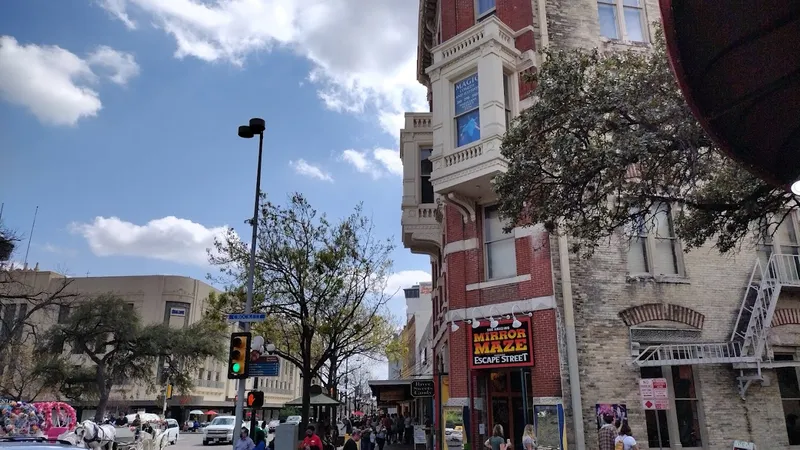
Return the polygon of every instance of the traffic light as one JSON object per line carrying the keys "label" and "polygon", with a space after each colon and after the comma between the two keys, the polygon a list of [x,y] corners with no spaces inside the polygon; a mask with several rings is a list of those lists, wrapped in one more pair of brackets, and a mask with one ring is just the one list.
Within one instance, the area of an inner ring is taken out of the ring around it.
{"label": "traffic light", "polygon": [[239,332],[231,334],[228,370],[228,379],[244,379],[248,378],[249,372],[249,353],[252,336],[250,332]]}
{"label": "traffic light", "polygon": [[258,409],[262,407],[264,402],[264,393],[261,391],[249,391],[247,398],[247,407],[249,408]]}

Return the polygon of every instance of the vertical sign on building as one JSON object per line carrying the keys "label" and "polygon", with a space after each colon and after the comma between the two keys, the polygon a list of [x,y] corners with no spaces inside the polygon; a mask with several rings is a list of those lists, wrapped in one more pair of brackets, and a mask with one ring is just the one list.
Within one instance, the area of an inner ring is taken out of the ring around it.
{"label": "vertical sign on building", "polygon": [[478,74],[475,73],[454,84],[455,122],[456,124],[456,146],[459,147],[472,143],[480,139],[480,119]]}
{"label": "vertical sign on building", "polygon": [[642,407],[647,410],[665,410],[669,409],[669,399],[667,386],[667,382],[665,378],[653,378],[649,379],[640,379],[640,391],[642,402]]}

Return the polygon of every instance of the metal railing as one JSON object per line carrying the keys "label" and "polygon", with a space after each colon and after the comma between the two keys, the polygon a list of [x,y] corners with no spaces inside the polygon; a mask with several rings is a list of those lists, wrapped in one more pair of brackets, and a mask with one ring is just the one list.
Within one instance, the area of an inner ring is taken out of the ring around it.
{"label": "metal railing", "polygon": [[650,346],[643,350],[638,357],[634,359],[634,363],[639,366],[692,365],[691,364],[729,363],[750,362],[751,358],[743,356],[741,344],[737,342],[726,342],[722,343],[669,344]]}

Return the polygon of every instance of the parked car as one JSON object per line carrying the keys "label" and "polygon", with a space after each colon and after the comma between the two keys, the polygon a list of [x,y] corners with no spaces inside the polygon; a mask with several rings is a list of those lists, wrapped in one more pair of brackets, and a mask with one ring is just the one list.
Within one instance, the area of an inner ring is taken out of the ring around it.
{"label": "parked car", "polygon": [[169,444],[176,444],[179,438],[180,434],[180,426],[177,420],[169,418],[171,419],[166,419],[167,427],[167,440]]}
{"label": "parked car", "polygon": [[269,422],[267,426],[269,434],[270,433],[274,433],[276,429],[280,424],[280,420],[274,419]]}
{"label": "parked car", "polygon": [[285,422],[285,423],[299,425],[302,421],[302,417],[300,416],[288,416]]}

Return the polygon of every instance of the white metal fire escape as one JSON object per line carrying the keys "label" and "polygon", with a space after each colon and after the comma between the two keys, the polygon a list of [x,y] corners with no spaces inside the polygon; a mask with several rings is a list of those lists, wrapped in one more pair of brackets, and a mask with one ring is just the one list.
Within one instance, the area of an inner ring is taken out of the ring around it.
{"label": "white metal fire escape", "polygon": [[750,278],[731,337],[731,341],[684,344],[665,344],[646,347],[632,362],[640,367],[709,364],[733,364],[740,367],[739,384],[740,395],[744,398],[748,388],[753,381],[763,381],[761,370],[763,363],[770,363],[770,353],[768,347],[768,337],[778,298],[783,287],[800,287],[800,255],[784,254],[772,254],[766,264],[757,259]]}

